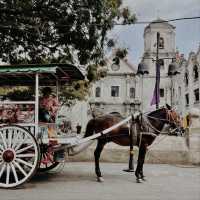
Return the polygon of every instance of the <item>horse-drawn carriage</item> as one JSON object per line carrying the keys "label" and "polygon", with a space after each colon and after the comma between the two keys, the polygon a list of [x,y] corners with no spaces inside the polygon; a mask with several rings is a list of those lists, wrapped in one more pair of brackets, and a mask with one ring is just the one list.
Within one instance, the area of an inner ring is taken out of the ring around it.
{"label": "horse-drawn carriage", "polygon": [[56,129],[56,124],[48,123],[40,123],[39,118],[39,95],[40,87],[49,86],[55,87],[58,96],[59,91],[59,87],[74,80],[80,80],[85,78],[78,68],[72,65],[66,64],[50,64],[46,65],[20,65],[14,66],[6,65],[0,67],[0,87],[6,87],[11,88],[12,86],[16,87],[31,87],[34,93],[28,96],[27,93],[21,100],[18,96],[12,97],[12,101],[9,99],[1,98],[0,103],[0,187],[9,188],[21,185],[33,176],[37,170],[46,171],[53,168],[59,164],[54,155],[62,149],[65,149],[78,143],[78,139],[76,136],[72,137],[67,136],[66,134],[60,133],[60,137],[50,138],[48,132],[53,130],[56,131],[56,135],[59,135],[59,129]]}
{"label": "horse-drawn carriage", "polygon": [[[55,129],[57,137],[53,138],[49,138],[49,131],[53,131],[51,128],[57,126],[47,123],[40,123],[39,118],[39,87],[50,86],[55,86],[57,97],[60,86],[74,80],[84,79],[84,77],[78,68],[72,65],[66,64],[49,64],[45,65],[24,65],[12,66],[6,65],[0,67],[0,87],[13,86],[28,86],[34,88],[34,94],[30,95],[31,98],[26,98],[22,101],[18,99],[14,101],[6,100],[0,98],[0,117],[1,115],[0,124],[0,187],[6,188],[10,188],[18,186],[29,180],[38,170],[45,171],[52,169],[60,163],[55,157],[66,151],[69,155],[74,155],[90,144],[93,140],[98,138],[98,144],[95,153],[96,175],[101,179],[101,173],[99,167],[99,160],[100,154],[106,142],[112,141],[118,144],[130,146],[133,136],[136,137],[135,143],[140,149],[138,161],[138,166],[136,172],[136,176],[138,179],[143,176],[142,168],[143,164],[147,145],[151,144],[157,135],[160,134],[165,123],[177,126],[173,113],[166,109],[162,109],[149,114],[146,116],[137,113],[125,119],[115,116],[92,120],[87,125],[85,137],[81,138],[75,135],[70,137]],[[6,108],[11,117],[7,119],[2,117]],[[128,127],[126,123],[132,119],[132,124]],[[134,130],[138,131],[135,134]],[[103,136],[108,134],[108,137]],[[153,133],[148,133],[150,131]]]}

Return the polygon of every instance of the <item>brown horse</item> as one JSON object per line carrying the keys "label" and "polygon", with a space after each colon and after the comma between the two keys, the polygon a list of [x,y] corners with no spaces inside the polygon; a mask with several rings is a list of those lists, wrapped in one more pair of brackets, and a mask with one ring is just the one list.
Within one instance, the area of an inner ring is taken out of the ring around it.
{"label": "brown horse", "polygon": [[[101,153],[106,143],[113,142],[122,146],[130,146],[130,139],[131,141],[130,132],[132,131],[134,138],[134,145],[139,147],[139,152],[137,166],[135,173],[137,182],[144,180],[143,170],[143,166],[147,149],[148,146],[152,144],[158,134],[163,133],[162,130],[165,124],[170,128],[176,129],[180,128],[180,118],[176,112],[172,110],[170,106],[167,105],[167,108],[164,107],[154,111],[147,114],[143,114],[141,113],[136,116],[132,121],[130,127],[126,124],[125,124],[98,138],[98,141],[96,149],[94,153],[95,159],[95,170],[97,177],[97,181],[103,181],[102,175],[100,170],[99,161]],[[114,115],[110,114],[104,116],[92,119],[88,123],[86,129],[85,137],[91,136],[92,134],[100,132],[116,124],[122,120],[122,117],[119,115]]]}

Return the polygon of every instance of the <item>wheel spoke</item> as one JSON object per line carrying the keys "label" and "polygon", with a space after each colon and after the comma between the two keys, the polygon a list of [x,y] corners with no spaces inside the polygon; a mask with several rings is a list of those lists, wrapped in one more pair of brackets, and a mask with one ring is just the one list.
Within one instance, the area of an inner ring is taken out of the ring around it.
{"label": "wheel spoke", "polygon": [[54,163],[54,161],[50,155],[49,158],[49,159],[51,163]]}
{"label": "wheel spoke", "polygon": [[34,154],[17,154],[16,157],[19,158],[23,158],[34,157],[36,155]]}
{"label": "wheel spoke", "polygon": [[0,172],[0,179],[6,167],[6,164],[4,162]]}
{"label": "wheel spoke", "polygon": [[8,148],[11,148],[12,140],[12,134],[13,136],[12,130],[9,130],[8,133]]}
{"label": "wheel spoke", "polygon": [[15,182],[18,182],[19,181],[15,168],[13,164],[11,162],[10,166],[11,164],[11,168],[15,179]]}
{"label": "wheel spoke", "polygon": [[20,148],[23,143],[25,143],[25,142],[27,139],[27,137],[24,137],[19,144],[15,147],[15,151],[16,151]]}
{"label": "wheel spoke", "polygon": [[16,154],[18,154],[23,152],[35,146],[32,144],[30,145],[25,147],[17,151],[16,150]]}
{"label": "wheel spoke", "polygon": [[0,160],[0,167],[3,163],[3,161],[1,157]]}
{"label": "wheel spoke", "polygon": [[[20,141],[24,139],[20,136],[18,135],[22,135],[18,133],[17,130],[14,130],[14,135],[12,147],[14,150],[16,146],[18,141]],[[15,137],[15,135],[16,135],[16,136]]]}
{"label": "wheel spoke", "polygon": [[6,184],[9,184],[10,176],[10,166],[11,165],[7,164],[6,177]]}
{"label": "wheel spoke", "polygon": [[0,135],[2,139],[3,144],[5,149],[7,149],[7,144],[4,137],[3,136],[1,132]]}
{"label": "wheel spoke", "polygon": [[27,176],[27,174],[24,170],[18,163],[14,161],[15,162],[13,162],[16,167],[22,172],[25,177]]}
{"label": "wheel spoke", "polygon": [[3,146],[0,144],[0,150],[4,151],[5,150]]}
{"label": "wheel spoke", "polygon": [[33,165],[19,158],[16,158],[16,161],[25,165],[31,168],[33,167]]}

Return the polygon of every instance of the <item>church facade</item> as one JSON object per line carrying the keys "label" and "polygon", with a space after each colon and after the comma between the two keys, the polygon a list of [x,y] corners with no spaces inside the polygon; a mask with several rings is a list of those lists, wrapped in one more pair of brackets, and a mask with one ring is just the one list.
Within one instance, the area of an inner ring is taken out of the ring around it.
{"label": "church facade", "polygon": [[[200,98],[199,94],[200,84],[200,79],[199,75],[200,71],[200,47],[197,53],[191,52],[187,61],[183,56],[179,56],[176,49],[175,36],[175,27],[167,22],[160,19],[157,19],[146,26],[144,30],[144,51],[140,62],[145,64],[148,68],[149,74],[139,75],[137,73],[137,66],[130,64],[127,58],[121,59],[118,65],[113,63],[114,54],[106,59],[107,76],[96,82],[91,89],[91,94],[87,102],[79,102],[75,107],[70,110],[70,118],[72,122],[77,122],[84,127],[88,121],[93,116],[98,116],[103,114],[116,113],[120,114],[125,117],[129,115],[136,110],[147,112],[155,109],[155,105],[151,105],[156,77],[156,59],[159,60],[160,68],[160,87],[159,92],[160,98],[159,107],[164,106],[166,103],[177,108],[177,111],[183,116],[187,115],[190,110],[194,107],[200,109]],[[180,73],[172,76],[168,76],[168,72],[169,66],[175,59],[178,66],[177,68]],[[159,40],[157,43],[157,36],[159,33]]]}
{"label": "church facade", "polygon": [[89,103],[91,110],[95,116],[105,114],[114,113],[119,114],[125,117],[130,115],[132,111],[136,110],[140,104],[139,83],[139,78],[136,76],[137,68],[128,62],[126,58],[120,60],[119,64],[115,64],[113,61],[114,57],[112,56],[106,60],[107,76],[95,83],[92,89],[91,97],[89,99]]}

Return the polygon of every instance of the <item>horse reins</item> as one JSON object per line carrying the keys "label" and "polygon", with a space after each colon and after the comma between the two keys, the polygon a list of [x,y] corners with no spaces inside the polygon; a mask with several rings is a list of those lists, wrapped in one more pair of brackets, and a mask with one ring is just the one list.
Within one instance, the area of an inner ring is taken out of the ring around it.
{"label": "horse reins", "polygon": [[170,123],[172,123],[171,119],[170,121],[170,115],[173,120],[174,125],[175,123],[176,125],[174,117],[171,111],[167,111],[167,119],[164,119],[150,116],[146,115],[145,115],[147,119],[147,123],[152,129],[160,134],[168,134],[169,132],[171,133],[175,132],[178,128],[177,127],[172,130],[167,132],[161,131],[160,131],[156,128],[149,122],[148,118],[155,119],[160,121],[164,121]]}

